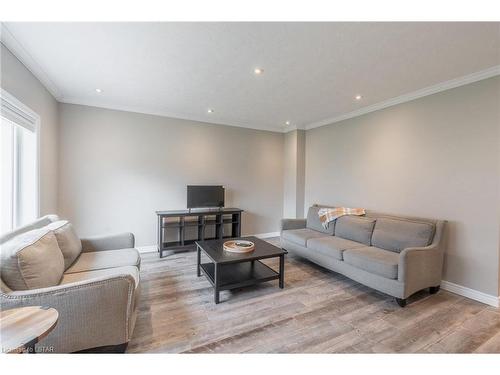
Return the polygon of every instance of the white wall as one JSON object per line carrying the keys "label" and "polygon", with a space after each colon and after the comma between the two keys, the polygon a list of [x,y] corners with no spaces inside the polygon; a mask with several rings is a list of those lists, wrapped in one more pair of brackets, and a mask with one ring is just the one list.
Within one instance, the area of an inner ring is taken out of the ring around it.
{"label": "white wall", "polygon": [[121,231],[135,232],[138,246],[156,244],[156,221],[155,210],[182,209],[186,207],[186,184],[221,184],[226,186],[226,206],[244,208],[242,234],[254,234],[278,231],[283,208],[283,134],[180,120],[148,115],[60,103],[60,140],[61,144],[59,204],[61,216],[71,219],[80,235],[90,235]]}
{"label": "white wall", "polygon": [[57,212],[58,174],[58,118],[57,101],[20,61],[2,44],[0,44],[1,65],[0,86],[38,114],[41,118],[40,137],[40,210],[41,215]]}
{"label": "white wall", "polygon": [[306,148],[306,206],[314,203],[353,206],[392,213],[449,220],[448,243],[444,273],[445,280],[496,296],[499,290],[499,211],[500,113],[500,78],[496,77],[464,86],[352,119],[307,131]]}

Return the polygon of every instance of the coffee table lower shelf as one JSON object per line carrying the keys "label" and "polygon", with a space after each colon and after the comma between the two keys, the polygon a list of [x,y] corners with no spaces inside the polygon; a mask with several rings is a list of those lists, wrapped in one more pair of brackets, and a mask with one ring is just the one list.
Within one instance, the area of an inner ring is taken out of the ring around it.
{"label": "coffee table lower shelf", "polygon": [[[223,264],[219,265],[220,272],[219,281],[217,288],[219,291],[223,290],[227,290],[244,287],[257,284],[258,283],[279,279],[279,273],[275,271],[266,265],[256,259],[255,261],[251,261],[232,264]],[[215,286],[215,268],[214,263],[200,263],[200,268],[212,285]]]}

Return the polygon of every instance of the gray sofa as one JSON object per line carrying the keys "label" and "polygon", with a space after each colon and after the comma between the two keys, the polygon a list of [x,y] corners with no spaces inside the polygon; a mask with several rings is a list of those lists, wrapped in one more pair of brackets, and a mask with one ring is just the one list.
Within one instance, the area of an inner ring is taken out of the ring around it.
{"label": "gray sofa", "polygon": [[443,232],[446,221],[396,216],[369,211],[363,216],[343,216],[331,223],[327,230],[322,226],[318,215],[319,205],[309,207],[307,219],[283,219],[281,225],[281,243],[283,248],[326,268],[344,275],[360,283],[395,297],[401,307],[405,307],[407,297],[422,289],[429,288],[431,293],[436,293],[439,289],[442,273],[444,248],[443,243]]}
{"label": "gray sofa", "polygon": [[[54,330],[37,345],[37,349],[66,353],[80,351],[90,351],[105,352],[124,351],[132,335],[136,318],[137,304],[140,293],[139,271],[140,267],[140,255],[134,247],[134,237],[132,233],[124,233],[115,235],[81,239],[81,249],[75,261],[65,269],[57,285],[34,289],[12,290],[5,280],[6,274],[1,273],[0,292],[0,302],[2,310],[25,306],[43,306],[55,308],[59,314],[59,320]],[[34,230],[40,230],[59,220],[56,215],[48,215],[12,232],[0,237],[0,250],[4,251],[7,243],[16,237]],[[5,267],[2,272],[8,272]]]}

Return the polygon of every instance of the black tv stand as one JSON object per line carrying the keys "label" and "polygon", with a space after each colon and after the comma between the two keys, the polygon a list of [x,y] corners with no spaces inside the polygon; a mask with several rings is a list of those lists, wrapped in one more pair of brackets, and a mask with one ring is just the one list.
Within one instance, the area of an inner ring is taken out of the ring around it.
{"label": "black tv stand", "polygon": [[[156,211],[158,224],[157,233],[157,246],[160,257],[163,257],[163,252],[167,250],[180,251],[195,249],[195,241],[200,241],[212,239],[219,239],[241,237],[241,214],[244,210],[237,208],[206,208],[204,209],[171,210],[165,211]],[[188,227],[197,227],[197,234],[196,238],[186,238],[186,231]],[[167,231],[176,233],[176,239],[169,241],[167,238]],[[206,236],[206,229],[214,228],[214,235]],[[227,227],[231,227],[226,233]]]}

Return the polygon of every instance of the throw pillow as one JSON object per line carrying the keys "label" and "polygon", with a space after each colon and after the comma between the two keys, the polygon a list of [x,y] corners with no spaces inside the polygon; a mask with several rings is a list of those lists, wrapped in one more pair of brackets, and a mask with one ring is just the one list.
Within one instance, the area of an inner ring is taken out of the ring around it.
{"label": "throw pillow", "polygon": [[71,223],[66,220],[61,220],[52,223],[47,226],[47,228],[53,231],[55,235],[60,249],[64,258],[64,264],[65,270],[69,268],[79,256],[82,250],[82,246],[81,242],[76,233]]}
{"label": "throw pillow", "polygon": [[13,290],[27,290],[48,287],[58,285],[62,277],[64,270],[64,259],[61,251],[59,248],[55,235],[52,231],[46,228],[37,229],[23,233],[8,241],[0,246],[0,270],[2,280]]}

